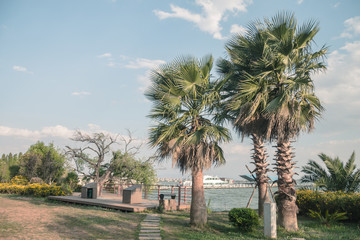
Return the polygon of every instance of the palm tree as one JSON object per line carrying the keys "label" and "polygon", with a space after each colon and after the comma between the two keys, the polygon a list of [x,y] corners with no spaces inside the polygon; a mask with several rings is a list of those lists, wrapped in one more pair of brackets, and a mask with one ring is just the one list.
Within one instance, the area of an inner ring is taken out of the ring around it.
{"label": "palm tree", "polygon": [[[255,81],[253,85],[253,92],[249,95],[244,92],[241,86],[251,75],[260,74],[263,69],[258,69],[255,63],[261,59],[266,45],[266,35],[256,27],[257,22],[252,22],[249,26],[245,35],[235,35],[226,45],[226,49],[230,60],[222,59],[218,62],[218,69],[224,80],[222,95],[223,101],[220,105],[221,119],[226,118],[231,122],[237,132],[241,135],[242,139],[246,136],[251,138],[253,142],[253,152],[252,156],[255,166],[256,180],[258,188],[258,206],[259,216],[263,217],[264,202],[270,202],[267,186],[269,179],[267,173],[269,171],[266,150],[263,143],[270,138],[267,135],[267,128],[269,122],[261,111],[254,112],[256,105],[266,103],[268,95],[267,81]],[[256,99],[252,98],[256,95]]]}
{"label": "palm tree", "polygon": [[311,46],[314,37],[319,30],[318,24],[311,20],[301,26],[297,26],[297,22],[293,14],[287,13],[279,13],[273,18],[252,24],[250,33],[262,38],[263,43],[259,47],[255,43],[247,48],[261,48],[253,51],[261,53],[261,57],[250,62],[253,71],[246,73],[236,86],[237,94],[231,99],[239,99],[238,108],[246,107],[244,114],[246,119],[265,119],[266,134],[263,139],[277,140],[276,169],[278,176],[278,185],[277,200],[279,212],[279,224],[289,231],[297,231],[297,213],[295,183],[293,179],[295,164],[292,160],[293,156],[291,142],[302,131],[311,131],[314,127],[314,123],[319,117],[323,109],[319,100],[314,93],[314,88],[311,76],[314,72],[325,69],[322,59],[326,53],[326,47],[322,47],[319,51],[313,52]]}
{"label": "palm tree", "polygon": [[157,155],[160,160],[171,157],[174,164],[178,166],[182,172],[191,171],[192,177],[192,195],[190,217],[190,222],[192,226],[203,227],[207,222],[207,212],[203,184],[203,170],[208,168],[212,165],[223,164],[225,161],[222,150],[218,143],[230,141],[230,132],[225,128],[212,122],[208,117],[211,117],[212,105],[219,97],[219,84],[210,81],[210,73],[213,64],[213,60],[212,56],[208,56],[199,61],[191,57],[187,57],[179,58],[172,62],[162,66],[151,74],[152,85],[145,94],[154,103],[149,117],[156,121],[156,125],[150,129],[150,140],[151,146],[157,148]]}
{"label": "palm tree", "polygon": [[314,183],[316,187],[326,191],[335,191],[354,192],[360,189],[360,169],[356,170],[355,159],[355,152],[353,152],[348,161],[344,164],[338,157],[332,158],[323,153],[318,155],[325,165],[326,169],[322,168],[318,163],[313,160],[309,160],[306,166],[303,167],[302,172],[306,174],[300,179],[304,183]]}
{"label": "palm tree", "polygon": [[291,144],[291,140],[298,136],[301,131],[311,131],[314,127],[315,120],[319,118],[323,109],[320,101],[314,93],[314,88],[311,73],[326,69],[321,59],[326,53],[327,49],[324,47],[314,53],[311,48],[311,43],[314,37],[319,30],[318,23],[310,21],[299,27],[293,14],[282,13],[269,20],[265,20],[265,24],[268,32],[270,52],[268,57],[263,62],[264,66],[271,65],[271,70],[264,73],[264,77],[270,77],[273,81],[274,85],[267,105],[264,111],[267,113],[271,124],[272,133],[277,139],[276,168],[278,176],[278,196],[279,222],[286,230],[293,231],[297,231],[297,213],[295,183],[293,178],[294,172],[293,173],[295,163],[292,161],[293,155]]}

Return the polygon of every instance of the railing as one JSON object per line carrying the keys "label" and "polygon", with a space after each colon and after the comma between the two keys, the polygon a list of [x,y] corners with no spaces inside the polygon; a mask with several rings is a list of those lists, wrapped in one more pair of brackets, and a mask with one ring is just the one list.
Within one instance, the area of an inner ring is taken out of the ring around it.
{"label": "railing", "polygon": [[[142,189],[143,199],[152,200],[160,200],[160,193],[165,195],[170,194],[176,194],[176,198],[177,200],[178,206],[191,203],[191,186],[182,186],[160,185],[142,185]],[[108,183],[103,184],[105,185],[100,185],[100,197],[105,193],[111,193],[118,197],[122,197],[123,190],[134,185],[132,184],[124,184]]]}

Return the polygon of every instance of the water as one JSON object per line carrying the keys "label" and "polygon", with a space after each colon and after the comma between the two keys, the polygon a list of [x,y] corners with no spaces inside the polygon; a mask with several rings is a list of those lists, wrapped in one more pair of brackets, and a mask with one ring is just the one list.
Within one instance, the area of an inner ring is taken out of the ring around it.
{"label": "water", "polygon": [[[210,199],[209,208],[214,211],[228,211],[234,208],[245,208],[249,200],[253,190],[253,188],[234,188],[230,189],[205,189],[205,194],[206,204],[208,205]],[[258,194],[257,190],[256,190],[250,204],[250,208],[257,209],[258,207]]]}
{"label": "water", "polygon": [[[251,195],[253,191],[253,188],[205,188],[205,195],[206,205],[208,205],[210,199],[210,204],[208,207],[213,211],[228,211],[234,208],[245,208],[247,205]],[[256,189],[249,207],[253,209],[258,209],[258,189]],[[160,184],[167,185],[171,185],[175,186],[179,183],[175,182],[164,182]],[[272,188],[273,194],[278,188]],[[191,194],[191,190],[188,188],[189,193]],[[158,197],[154,194],[154,198]]]}
{"label": "water", "polygon": [[[204,190],[205,194],[206,205],[213,211],[228,211],[234,208],[245,208],[247,205],[251,195],[253,191],[253,188],[215,188],[211,189],[209,188]],[[256,189],[249,207],[253,209],[258,209],[258,189]],[[149,195],[148,198],[153,200],[157,199],[157,190],[153,190]],[[187,192],[188,199],[188,204],[190,204],[191,194],[191,189],[188,189]],[[169,193],[172,191],[169,189],[167,190],[161,190],[161,193]],[[174,192],[177,196],[177,188],[175,188]],[[274,193],[277,189],[273,188],[272,190]]]}

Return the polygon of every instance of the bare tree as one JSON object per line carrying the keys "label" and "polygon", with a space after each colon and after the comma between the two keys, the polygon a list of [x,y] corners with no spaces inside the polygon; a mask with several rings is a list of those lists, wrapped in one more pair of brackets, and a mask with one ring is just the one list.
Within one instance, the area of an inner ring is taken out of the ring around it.
{"label": "bare tree", "polygon": [[[132,146],[134,140],[129,130],[128,132],[128,136],[124,137],[118,135],[114,137],[109,134],[100,133],[96,133],[89,135],[77,130],[71,140],[84,144],[84,147],[74,148],[66,146],[67,154],[74,162],[76,166],[76,171],[93,180],[101,185],[109,179],[116,168],[117,165],[122,158],[129,156],[133,156],[137,154],[141,146],[142,145]],[[124,144],[124,148],[123,152],[119,151],[112,151],[111,146],[120,144],[119,141]],[[85,169],[90,171],[86,173]]]}

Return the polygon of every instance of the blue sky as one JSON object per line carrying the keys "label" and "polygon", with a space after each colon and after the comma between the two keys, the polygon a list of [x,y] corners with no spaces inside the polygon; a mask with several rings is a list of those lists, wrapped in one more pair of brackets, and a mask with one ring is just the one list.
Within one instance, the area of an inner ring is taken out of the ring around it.
{"label": "blue sky", "polygon": [[[302,166],[310,159],[316,159],[321,152],[347,160],[354,149],[357,155],[357,163],[360,168],[360,2],[356,0],[341,1],[337,0],[188,0],[160,1],[138,0],[127,1],[117,0],[50,1],[2,0],[0,4],[0,81],[1,85],[0,104],[0,153],[26,151],[29,146],[37,141],[52,142],[60,148],[73,143],[69,139],[76,128],[89,133],[103,130],[108,133],[126,135],[126,129],[130,129],[139,142],[146,142],[150,120],[146,118],[152,104],[145,99],[143,92],[150,85],[148,76],[150,70],[181,55],[192,55],[199,58],[211,53],[215,59],[226,56],[224,46],[233,32],[241,32],[250,21],[274,16],[278,11],[293,11],[300,24],[309,19],[320,21],[320,31],[316,37],[315,50],[325,44],[330,48],[327,60],[328,70],[324,73],[314,76],[317,96],[323,101],[326,111],[312,134],[302,134],[294,144],[298,166]],[[223,146],[228,164],[209,170],[209,174],[236,178],[240,174],[248,173],[244,165],[249,164],[251,144],[247,138],[243,142],[233,133],[233,141]],[[168,176],[181,177],[179,170],[171,168],[171,163],[156,165],[160,177]],[[141,154],[145,159],[153,151],[143,146]],[[269,161],[273,159],[273,150],[269,144]],[[212,72],[216,78],[216,66]]]}

